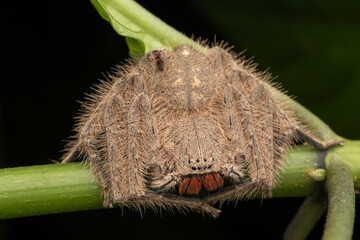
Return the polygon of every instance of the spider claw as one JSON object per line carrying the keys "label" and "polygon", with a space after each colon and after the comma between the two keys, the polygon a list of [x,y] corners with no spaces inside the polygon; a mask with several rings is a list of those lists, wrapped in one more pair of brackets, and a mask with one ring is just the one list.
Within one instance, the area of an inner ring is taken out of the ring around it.
{"label": "spider claw", "polygon": [[334,146],[344,146],[344,141],[340,141],[336,139],[334,140],[327,145],[327,149],[328,149]]}
{"label": "spider claw", "polygon": [[235,184],[235,188],[238,189],[245,189],[243,188],[253,186],[255,185],[259,183],[260,182],[254,181],[250,178],[245,178],[247,179],[242,180],[242,182],[237,184]]}

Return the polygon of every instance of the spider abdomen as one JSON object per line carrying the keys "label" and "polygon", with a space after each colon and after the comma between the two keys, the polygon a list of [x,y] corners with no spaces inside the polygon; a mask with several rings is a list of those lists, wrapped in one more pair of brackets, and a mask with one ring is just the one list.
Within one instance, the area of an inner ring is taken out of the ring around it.
{"label": "spider abdomen", "polygon": [[177,110],[182,109],[189,111],[198,110],[202,110],[210,105],[215,93],[217,85],[221,82],[217,77],[218,73],[214,70],[209,58],[188,46],[184,45],[175,50],[173,54],[169,56],[167,64],[164,73],[165,78],[164,85],[164,91],[169,105]]}

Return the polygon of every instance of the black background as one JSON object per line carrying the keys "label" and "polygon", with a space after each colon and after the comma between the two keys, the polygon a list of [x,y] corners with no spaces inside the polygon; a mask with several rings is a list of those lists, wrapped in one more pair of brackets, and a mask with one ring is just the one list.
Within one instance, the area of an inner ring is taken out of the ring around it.
{"label": "black background", "polygon": [[[48,159],[59,159],[66,139],[70,135],[75,116],[80,106],[77,100],[82,100],[85,93],[116,64],[124,61],[128,56],[128,50],[123,37],[117,35],[110,25],[100,17],[89,1],[17,1],[2,5],[1,28],[3,69],[1,79],[0,119],[1,123],[0,167],[11,167],[51,163]],[[261,70],[269,69],[292,95],[297,96],[297,100],[329,124],[338,134],[351,139],[359,139],[360,135],[360,93],[360,18],[358,12],[360,5],[358,1],[343,1],[337,3],[326,1],[270,1],[266,0],[248,1],[177,1],[141,0],[141,4],[164,21],[189,36],[193,35],[208,39],[227,40],[238,52],[247,49],[246,56],[254,56]],[[169,239],[200,238],[208,239],[233,238],[240,239],[245,237],[278,239],[304,199],[273,199],[265,200],[240,201],[235,207],[232,203],[224,207],[220,218],[214,220],[191,212],[186,216],[177,212],[158,214],[148,211],[142,219],[138,213],[125,209],[100,210],[7,220],[0,222],[0,239],[20,239],[25,237],[41,239],[104,239],[145,238]],[[318,240],[322,233],[325,217],[323,217],[309,238]],[[354,239],[359,238],[359,221],[356,221]]]}

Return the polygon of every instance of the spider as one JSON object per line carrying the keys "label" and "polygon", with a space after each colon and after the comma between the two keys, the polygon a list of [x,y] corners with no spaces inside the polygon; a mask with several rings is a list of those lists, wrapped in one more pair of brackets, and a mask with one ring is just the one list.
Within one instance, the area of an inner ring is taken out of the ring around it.
{"label": "spider", "polygon": [[317,149],[324,150],[335,143],[323,143],[308,131],[288,108],[284,100],[276,98],[269,87],[271,75],[257,72],[255,66],[242,58],[238,58],[228,49],[222,46],[206,47],[206,53],[201,53],[186,44],[171,51],[163,50],[154,50],[146,54],[138,61],[129,61],[125,66],[119,67],[109,80],[101,83],[96,93],[91,96],[91,101],[84,104],[85,110],[80,116],[76,128],[77,136],[70,143],[61,163],[71,162],[83,154],[83,161],[89,163],[96,179],[103,189],[104,206],[112,208],[115,203],[123,206],[150,207],[173,207],[197,210],[215,216],[221,211],[211,206],[215,202],[230,199],[237,199],[247,194],[262,193],[264,197],[271,196],[271,190],[276,183],[278,169],[284,155],[294,140],[306,141]]}

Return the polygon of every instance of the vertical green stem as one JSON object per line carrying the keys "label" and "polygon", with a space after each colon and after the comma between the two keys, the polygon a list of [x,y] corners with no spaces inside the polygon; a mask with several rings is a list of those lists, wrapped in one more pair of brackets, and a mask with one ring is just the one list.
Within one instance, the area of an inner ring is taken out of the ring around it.
{"label": "vertical green stem", "polygon": [[284,240],[301,240],[306,239],[308,235],[325,211],[327,206],[327,199],[324,197],[307,197],[306,199],[288,226],[284,234]]}
{"label": "vertical green stem", "polygon": [[328,159],[328,168],[327,166],[328,174],[328,213],[322,240],[348,240],[352,239],[353,228],[355,215],[355,201],[354,184],[352,175],[350,169],[343,159],[337,155],[331,154]]}

